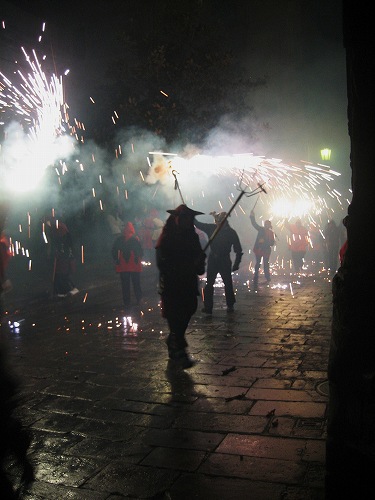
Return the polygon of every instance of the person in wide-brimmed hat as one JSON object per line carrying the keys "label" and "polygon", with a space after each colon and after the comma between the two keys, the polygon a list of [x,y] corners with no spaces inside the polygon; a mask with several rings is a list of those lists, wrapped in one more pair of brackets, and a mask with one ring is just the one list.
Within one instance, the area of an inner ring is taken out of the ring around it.
{"label": "person in wide-brimmed hat", "polygon": [[175,216],[191,217],[193,218],[193,220],[196,215],[202,215],[205,213],[198,211],[196,211],[190,208],[186,205],[185,204],[181,204],[175,209],[171,209],[166,211]]}
{"label": "person in wide-brimmed hat", "polygon": [[188,368],[193,365],[193,361],[189,356],[186,350],[188,346],[185,335],[190,319],[197,309],[199,292],[198,281],[198,276],[203,274],[205,270],[205,255],[201,248],[198,236],[194,227],[194,216],[203,213],[191,209],[185,205],[180,205],[176,209],[166,210],[170,215],[165,224],[156,246],[156,259],[159,272],[159,292],[161,296],[161,307],[163,317],[167,319],[169,330],[169,334],[166,341],[170,360],[177,363],[183,368]]}

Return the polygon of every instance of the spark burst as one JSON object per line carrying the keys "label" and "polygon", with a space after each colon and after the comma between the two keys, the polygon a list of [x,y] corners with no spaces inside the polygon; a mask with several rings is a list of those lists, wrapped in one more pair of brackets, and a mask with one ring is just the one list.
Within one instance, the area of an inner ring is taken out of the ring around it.
{"label": "spark burst", "polygon": [[[176,155],[171,159],[169,153],[151,152],[154,156],[146,179],[149,184],[159,182],[164,185],[172,182],[173,171],[178,171],[182,189],[189,194],[184,193],[191,204],[196,206],[203,201],[195,200],[205,198],[212,188],[215,177],[220,184],[226,179],[233,179],[233,185],[238,187],[240,183],[252,187],[264,183],[268,196],[262,196],[263,207],[259,209],[267,217],[275,220],[288,219],[295,217],[305,217],[311,222],[317,217],[328,214],[331,218],[334,204],[339,209],[343,209],[341,195],[334,184],[340,173],[323,164],[314,164],[304,161],[297,163],[289,163],[273,158],[269,159],[251,154],[242,154],[230,156],[218,156],[198,155],[188,159],[183,158]],[[213,204],[224,210],[220,200],[210,200]],[[236,193],[231,193],[229,202],[236,197]],[[241,213],[245,214],[245,210],[240,206]],[[206,195],[202,195],[204,186]],[[249,206],[248,211],[253,208]]]}
{"label": "spark burst", "polygon": [[68,105],[64,100],[63,78],[52,74],[49,78],[45,73],[35,51],[32,51],[32,57],[21,47],[27,66],[27,72],[17,69],[18,84],[14,84],[7,76],[0,72],[0,110],[3,116],[8,120],[5,131],[5,138],[2,148],[2,162],[0,166],[1,181],[6,188],[13,191],[25,191],[36,187],[43,175],[46,167],[53,165],[56,160],[67,157],[74,152],[74,140],[72,136],[76,134],[75,128],[69,125]]}

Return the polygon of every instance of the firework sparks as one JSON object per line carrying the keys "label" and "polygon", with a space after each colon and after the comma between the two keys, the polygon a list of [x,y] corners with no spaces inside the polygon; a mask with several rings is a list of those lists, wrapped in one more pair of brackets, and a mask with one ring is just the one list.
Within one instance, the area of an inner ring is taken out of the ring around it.
{"label": "firework sparks", "polygon": [[35,51],[32,51],[32,57],[22,48],[23,55],[27,64],[27,76],[19,69],[15,72],[20,83],[16,84],[0,72],[0,108],[6,118],[5,140],[3,146],[3,161],[0,167],[1,180],[6,188],[18,191],[23,191],[31,189],[37,185],[44,173],[46,167],[53,165],[57,159],[68,156],[74,152],[74,141],[71,135],[72,129],[67,121],[67,111],[68,107],[64,101],[63,83],[62,78],[53,74],[49,79],[44,72]]}
{"label": "firework sparks", "polygon": [[[221,180],[235,179],[238,185],[242,184],[251,187],[258,185],[265,185],[268,194],[266,204],[264,212],[269,212],[270,216],[275,219],[289,219],[293,217],[306,217],[312,220],[331,209],[332,202],[327,202],[327,197],[342,206],[341,193],[334,187],[334,182],[340,174],[326,165],[319,164],[315,165],[301,160],[298,164],[288,163],[276,158],[269,159],[251,154],[246,154],[227,156],[219,156],[197,155],[188,159],[172,154],[157,151],[148,153],[154,155],[145,181],[150,184],[159,183],[163,185],[171,184],[171,172],[178,171],[184,190],[189,191],[188,198],[192,200],[205,197],[204,193],[212,191],[213,177]],[[224,210],[223,204],[220,200],[213,200],[211,205],[219,204],[220,210]],[[234,197],[232,192],[229,202],[230,206]],[[245,209],[241,206],[240,212],[245,215]],[[206,181],[208,187],[202,190]]]}

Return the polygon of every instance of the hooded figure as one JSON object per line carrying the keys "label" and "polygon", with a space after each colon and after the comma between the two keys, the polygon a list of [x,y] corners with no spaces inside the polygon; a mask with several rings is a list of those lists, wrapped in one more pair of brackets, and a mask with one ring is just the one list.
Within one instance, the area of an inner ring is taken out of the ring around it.
{"label": "hooded figure", "polygon": [[269,260],[272,247],[275,242],[274,231],[273,233],[271,221],[267,220],[264,222],[264,226],[260,226],[256,221],[253,209],[250,214],[251,225],[258,231],[253,250],[256,258],[253,281],[254,287],[257,287],[258,281],[259,271],[262,259],[263,259],[264,274],[268,284],[271,280],[269,266]]}
{"label": "hooded figure", "polygon": [[199,292],[199,283],[198,276],[204,274],[205,268],[205,255],[201,248],[198,236],[194,227],[194,216],[202,213],[192,210],[185,205],[181,205],[175,209],[167,211],[171,214],[164,225],[162,232],[156,244],[156,259],[159,272],[159,292],[161,296],[161,307],[163,317],[167,319],[169,328],[169,334],[166,341],[170,360],[177,363],[183,368],[190,368],[194,364],[186,350],[188,346],[185,335],[190,319],[197,309]]}
{"label": "hooded figure", "polygon": [[[216,230],[216,235],[210,244],[210,252],[207,264],[207,279],[204,291],[204,307],[202,311],[207,314],[212,314],[214,291],[214,285],[217,275],[220,274],[224,283],[224,288],[227,308],[227,312],[233,312],[234,308],[235,298],[231,273],[238,270],[243,253],[242,248],[237,232],[228,224],[226,212],[211,212],[215,220],[215,224],[204,223],[195,220],[195,226],[199,229],[206,233],[209,239]],[[236,256],[232,267],[230,255],[232,248]]]}
{"label": "hooded figure", "polygon": [[132,283],[137,304],[139,305],[142,297],[142,293],[140,279],[140,274],[142,271],[142,264],[143,250],[139,239],[135,232],[134,226],[131,222],[127,222],[123,229],[123,233],[114,241],[112,248],[112,256],[115,263],[115,271],[119,273],[120,277],[124,307],[127,308],[131,302],[131,289],[130,284]]}

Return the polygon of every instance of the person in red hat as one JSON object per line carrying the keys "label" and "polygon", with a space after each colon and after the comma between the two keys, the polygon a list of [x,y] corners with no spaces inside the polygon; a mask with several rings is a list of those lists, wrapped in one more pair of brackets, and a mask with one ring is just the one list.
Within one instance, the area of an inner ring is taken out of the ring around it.
{"label": "person in red hat", "polygon": [[141,280],[143,249],[134,227],[131,222],[127,222],[123,230],[123,234],[116,239],[112,247],[112,256],[116,264],[115,268],[120,277],[121,283],[123,302],[125,308],[129,307],[131,302],[131,283],[133,287],[137,305],[141,303],[142,295]]}
{"label": "person in red hat", "polygon": [[161,296],[161,304],[162,316],[168,320],[169,334],[166,341],[170,360],[179,363],[182,368],[190,368],[194,363],[187,353],[188,345],[185,336],[188,325],[192,316],[196,311],[198,306],[199,286],[198,276],[205,273],[205,255],[201,247],[198,236],[194,227],[194,217],[202,212],[195,211],[182,204],[175,209],[167,211],[170,215],[163,227],[162,232],[156,244],[156,260],[159,271],[159,292]]}

